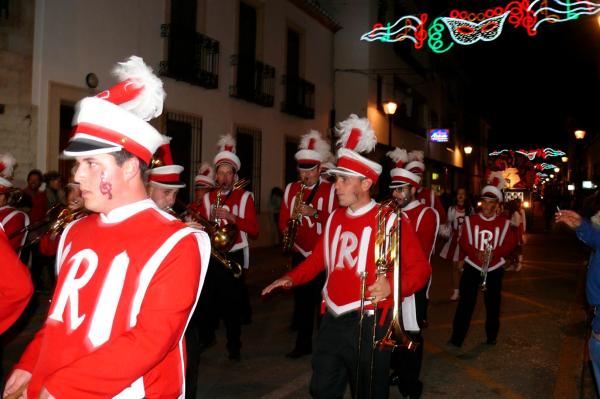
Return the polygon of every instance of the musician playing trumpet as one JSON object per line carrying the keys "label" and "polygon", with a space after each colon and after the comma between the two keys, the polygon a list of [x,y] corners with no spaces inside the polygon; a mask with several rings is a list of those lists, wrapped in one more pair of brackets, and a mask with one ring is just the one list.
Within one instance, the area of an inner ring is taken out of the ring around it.
{"label": "musician playing trumpet", "polygon": [[[300,181],[289,183],[285,189],[279,215],[279,228],[284,238],[284,246],[291,251],[291,265],[293,269],[310,255],[322,233],[326,222],[331,212],[338,207],[338,202],[334,192],[333,184],[321,178],[321,164],[329,154],[330,146],[321,136],[318,131],[313,130],[303,136],[300,142],[299,150],[295,155]],[[294,288],[294,306],[292,326],[297,332],[295,347],[286,356],[290,358],[297,358],[312,353],[312,340],[315,317],[321,304],[321,292],[325,279],[324,269],[311,282]]]}
{"label": "musician playing trumpet", "polygon": [[[476,304],[477,296],[484,278],[486,282],[484,297],[486,312],[485,328],[487,339],[486,343],[495,346],[500,326],[500,312],[502,279],[504,272],[505,257],[517,246],[517,237],[510,227],[510,223],[505,217],[497,215],[496,211],[503,199],[503,179],[501,175],[491,175],[492,181],[481,190],[481,210],[478,214],[467,216],[463,225],[459,243],[460,247],[466,254],[464,267],[459,286],[460,296],[453,322],[453,329],[449,344],[456,347],[461,347],[468,331],[473,312]],[[486,256],[486,249],[491,249],[491,253]],[[487,257],[489,264],[484,264]],[[487,272],[487,277],[481,275]]]}
{"label": "musician playing trumpet", "polygon": [[[435,208],[427,206],[418,200],[416,194],[421,185],[421,176],[410,171],[405,168],[408,158],[406,150],[397,148],[393,151],[388,152],[388,156],[395,162],[395,168],[390,171],[391,177],[390,187],[394,199],[397,205],[408,218],[416,233],[426,258],[430,261],[434,248],[439,226],[439,215]],[[401,394],[410,398],[420,398],[423,388],[423,384],[419,379],[423,356],[423,337],[421,333],[426,318],[428,303],[428,294],[431,278],[427,283],[412,296],[403,300],[403,317],[409,320],[404,326],[411,340],[418,343],[415,350],[409,350],[405,348],[396,348],[392,355],[392,383],[397,383]]]}
{"label": "musician playing trumpet", "polygon": [[[340,208],[333,211],[325,225],[324,232],[310,255],[297,267],[265,288],[262,293],[267,294],[279,287],[288,288],[309,282],[325,268],[327,277],[323,292],[326,308],[320,327],[312,362],[313,370],[310,386],[311,396],[318,398],[342,398],[349,382],[354,398],[387,398],[389,393],[390,349],[372,349],[374,322],[377,340],[381,339],[388,327],[391,317],[389,310],[392,301],[390,297],[395,288],[399,289],[400,298],[409,296],[425,284],[431,272],[430,266],[407,219],[403,217],[401,221],[401,287],[392,287],[392,272],[376,274],[376,254],[375,245],[378,238],[378,217],[381,206],[371,199],[370,191],[381,175],[382,166],[359,153],[373,151],[376,143],[375,133],[366,119],[352,115],[346,121],[341,122],[337,131],[343,148],[338,151],[337,166],[329,171],[336,176],[335,188]],[[395,212],[386,212],[386,219],[381,221],[388,231],[397,220]],[[365,297],[361,296],[363,277],[366,285]],[[366,302],[365,313],[361,315],[361,302]],[[379,310],[375,315],[376,305]]]}
{"label": "musician playing trumpet", "polygon": [[[246,271],[249,265],[249,249],[248,236],[256,236],[259,232],[253,194],[239,187],[237,174],[241,167],[241,162],[235,151],[235,140],[230,134],[220,137],[218,144],[220,150],[214,158],[216,188],[203,196],[202,215],[220,227],[232,224],[239,230],[233,238],[233,244],[227,254],[228,258],[242,265]],[[239,361],[241,345],[241,324],[250,322],[251,312],[248,294],[243,275],[236,279],[231,272],[218,265],[212,265],[216,261],[212,257],[207,276],[207,282],[199,302],[206,311],[200,314],[203,331],[202,336],[203,346],[211,346],[215,341],[215,330],[220,316],[224,321],[227,333],[227,347],[230,360]]]}
{"label": "musician playing trumpet", "polygon": [[2,225],[7,236],[10,237],[10,244],[13,249],[19,255],[20,251],[26,240],[27,236],[27,230],[26,228],[29,224],[29,218],[27,214],[21,211],[16,209],[9,204],[9,200],[11,196],[17,189],[13,187],[13,183],[4,177],[0,177],[0,225]]}

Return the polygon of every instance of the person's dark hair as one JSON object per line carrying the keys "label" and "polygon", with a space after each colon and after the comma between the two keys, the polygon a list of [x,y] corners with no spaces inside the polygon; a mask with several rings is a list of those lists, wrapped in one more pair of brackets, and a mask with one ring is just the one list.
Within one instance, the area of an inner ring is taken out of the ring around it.
{"label": "person's dark hair", "polygon": [[120,150],[120,151],[108,153],[113,156],[118,166],[122,166],[125,161],[132,158],[137,158],[139,163],[140,174],[143,178],[149,166],[142,160],[129,152],[125,150]]}
{"label": "person's dark hair", "polygon": [[58,179],[60,179],[61,176],[60,176],[59,172],[55,171],[48,171],[44,176],[44,182],[47,184],[53,180]]}
{"label": "person's dark hair", "polygon": [[456,206],[457,204],[456,196],[459,190],[463,189],[465,192],[465,198],[464,203],[465,215],[468,216],[470,215],[473,208],[472,203],[473,203],[470,195],[468,191],[464,187],[461,187],[457,188],[456,192],[453,198],[453,205]]}
{"label": "person's dark hair", "polygon": [[43,173],[38,169],[33,169],[28,173],[27,177],[27,181],[32,175],[36,175],[39,177],[40,181],[43,181]]}

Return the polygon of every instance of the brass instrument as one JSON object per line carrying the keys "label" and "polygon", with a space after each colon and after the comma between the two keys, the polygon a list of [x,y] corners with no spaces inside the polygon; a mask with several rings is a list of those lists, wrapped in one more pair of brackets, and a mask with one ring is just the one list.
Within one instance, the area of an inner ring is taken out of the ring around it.
{"label": "brass instrument", "polygon": [[221,264],[232,272],[235,278],[239,278],[242,274],[242,266],[233,260],[228,258],[225,251],[215,244],[215,240],[222,244],[222,238],[220,235],[219,228],[212,222],[208,220],[190,206],[186,206],[186,213],[190,215],[192,219],[193,219],[202,225],[211,239],[211,255]]}
{"label": "brass instrument", "polygon": [[482,292],[485,292],[487,288],[487,277],[490,263],[491,263],[493,247],[489,244],[485,244],[483,255],[483,260],[482,258],[483,263],[481,271],[482,282],[480,286]]}
{"label": "brass instrument", "polygon": [[292,211],[291,216],[287,223],[287,231],[284,233],[282,245],[283,247],[283,252],[287,255],[291,253],[295,240],[297,232],[298,226],[302,224],[302,220],[301,207],[303,205],[305,184],[301,183],[299,191],[296,194],[294,198],[294,207]]}

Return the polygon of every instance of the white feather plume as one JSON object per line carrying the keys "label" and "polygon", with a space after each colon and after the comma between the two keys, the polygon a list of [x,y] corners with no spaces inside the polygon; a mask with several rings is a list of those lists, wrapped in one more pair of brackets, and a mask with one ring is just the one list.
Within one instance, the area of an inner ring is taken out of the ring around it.
{"label": "white feather plume", "polygon": [[491,171],[489,175],[487,181],[488,184],[493,185],[499,189],[501,190],[505,188],[506,186],[506,180],[504,176],[502,171]]}
{"label": "white feather plume", "polygon": [[219,151],[225,151],[225,147],[228,146],[232,146],[232,150],[231,152],[235,153],[236,151],[236,141],[232,135],[230,134],[225,134],[227,135],[222,135],[218,141],[217,144]]}
{"label": "white feather plume", "polygon": [[338,127],[336,129],[336,133],[339,138],[338,142],[342,147],[346,147],[352,131],[355,128],[359,129],[361,133],[360,140],[359,138],[357,145],[352,149],[355,151],[361,153],[367,153],[373,151],[377,143],[377,139],[375,133],[370,124],[367,118],[359,118],[356,114],[352,114],[345,120],[338,123]]}
{"label": "white feather plume", "polygon": [[315,139],[315,142],[313,150],[317,152],[321,155],[323,159],[326,159],[330,151],[331,146],[328,142],[324,140],[319,132],[315,130],[311,130],[302,137],[299,145],[299,149],[308,149],[309,144],[311,139]]}
{"label": "white feather plume", "polygon": [[395,163],[399,163],[397,162],[402,161],[405,165],[408,161],[408,155],[406,149],[396,148],[392,151],[388,151],[386,155],[391,158],[394,162]]}
{"label": "white feather plume", "polygon": [[198,175],[202,175],[207,177],[211,179],[214,179],[214,170],[211,165],[207,162],[203,162],[200,166],[199,170],[198,171]]}
{"label": "white feather plume", "polygon": [[129,79],[136,83],[145,87],[136,99],[120,105],[124,108],[133,113],[142,119],[148,121],[161,115],[166,94],[163,88],[163,83],[153,72],[151,68],[144,63],[142,58],[132,55],[127,61],[118,63],[113,70],[113,74],[120,82]]}
{"label": "white feather plume", "polygon": [[16,158],[12,154],[8,153],[3,153],[5,154],[0,154],[0,176],[10,179],[13,177],[14,171],[14,167],[16,164]]}
{"label": "white feather plume", "polygon": [[424,152],[420,150],[414,150],[408,153],[408,162],[419,161],[419,162],[423,162],[424,160]]}

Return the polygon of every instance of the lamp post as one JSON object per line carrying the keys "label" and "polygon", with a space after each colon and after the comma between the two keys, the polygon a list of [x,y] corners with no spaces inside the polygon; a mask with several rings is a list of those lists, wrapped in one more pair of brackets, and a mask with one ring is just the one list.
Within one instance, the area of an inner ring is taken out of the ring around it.
{"label": "lamp post", "polygon": [[395,114],[397,107],[397,103],[393,101],[388,101],[383,103],[383,108],[385,113],[388,117],[388,144],[391,148],[392,146],[392,122],[391,117]]}
{"label": "lamp post", "polygon": [[586,131],[578,129],[574,131],[575,141],[575,154],[574,175],[575,189],[574,193],[576,206],[580,206],[579,205],[581,199],[582,187],[581,188],[582,181],[582,172],[581,167],[582,161],[581,159],[583,155],[581,150],[582,142],[586,135]]}
{"label": "lamp post", "polygon": [[466,173],[466,185],[465,189],[470,190],[471,186],[471,172],[473,171],[469,170],[472,168],[470,161],[470,156],[473,151],[473,147],[470,145],[466,145],[463,147],[463,151],[466,156],[464,163],[464,169]]}

